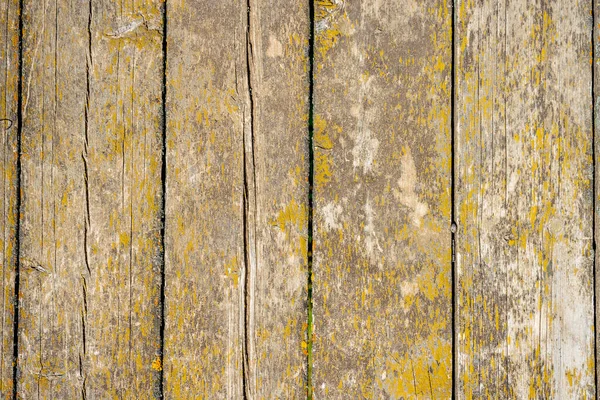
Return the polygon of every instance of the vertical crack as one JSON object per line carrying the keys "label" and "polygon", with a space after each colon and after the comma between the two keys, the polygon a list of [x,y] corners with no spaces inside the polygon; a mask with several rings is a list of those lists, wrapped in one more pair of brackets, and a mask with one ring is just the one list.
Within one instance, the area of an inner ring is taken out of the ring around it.
{"label": "vertical crack", "polygon": [[17,95],[17,142],[16,181],[16,207],[17,216],[15,224],[15,271],[14,294],[14,316],[13,339],[13,391],[12,395],[13,399],[17,399],[18,390],[19,364],[18,366],[19,343],[19,310],[20,276],[20,240],[21,222],[20,218],[21,212],[21,148],[23,124],[23,27],[24,23],[23,18],[24,11],[23,0],[19,0],[19,16],[18,27],[19,31],[18,46],[18,72]]}
{"label": "vertical crack", "polygon": [[162,40],[162,94],[161,92],[162,112],[161,128],[162,134],[161,187],[161,195],[160,216],[161,220],[160,229],[160,271],[161,275],[160,288],[160,327],[159,338],[160,342],[159,355],[160,365],[157,392],[160,399],[164,398],[164,363],[165,341],[165,328],[166,324],[165,309],[166,267],[165,244],[166,220],[166,196],[167,174],[167,54],[167,0],[163,0],[162,23],[163,27]]}
{"label": "vertical crack", "polygon": [[459,386],[457,382],[458,356],[457,340],[458,316],[457,274],[456,255],[456,244],[458,227],[456,221],[456,163],[455,159],[456,155],[456,110],[455,106],[457,93],[456,86],[456,28],[457,24],[456,17],[456,0],[452,0],[451,23],[451,111],[450,115],[451,125],[451,163],[451,215],[450,219],[451,223],[451,270],[452,292],[452,319],[451,323],[452,335],[451,341],[452,351],[452,392],[453,398],[458,398],[458,392]]}
{"label": "vertical crack", "polygon": [[313,383],[312,379],[313,371],[313,332],[314,328],[313,311],[313,260],[314,244],[313,240],[314,232],[313,222],[314,214],[314,58],[315,36],[315,17],[314,0],[309,0],[309,29],[308,56],[309,67],[308,70],[309,85],[308,102],[308,146],[309,153],[308,200],[308,215],[307,228],[308,232],[307,249],[307,377],[306,381],[307,389],[307,399],[312,400],[313,396]]}
{"label": "vertical crack", "polygon": [[[93,16],[92,0],[88,0],[87,42],[86,61],[86,92],[84,108],[84,146],[82,154],[84,185],[85,213],[83,244],[84,258],[86,269],[87,277],[91,277],[91,270],[89,258],[89,245],[88,236],[91,225],[88,158],[89,148],[89,121],[91,85],[91,70],[93,61],[92,48],[92,31],[91,27]],[[79,355],[79,372],[82,380],[81,395],[84,400],[87,396],[86,391],[85,360],[87,349],[87,338],[86,325],[88,312],[87,293],[87,284],[86,275],[82,273],[82,282],[83,308],[81,312],[82,346],[82,354]]]}
{"label": "vertical crack", "polygon": [[[250,171],[252,175],[252,188],[254,192],[254,207],[256,207],[256,194],[255,155],[254,146],[255,142],[254,121],[254,100],[252,86],[252,66],[253,58],[252,37],[252,15],[251,0],[246,0],[246,23],[246,77],[248,88],[250,141],[248,150],[246,144],[246,122],[243,131],[243,180],[244,187],[243,198],[243,220],[244,242],[244,272],[243,305],[244,320],[243,329],[243,360],[242,364],[243,386],[243,399],[253,399],[253,391],[250,382],[250,358],[252,305],[250,300],[252,299],[252,254],[256,255],[256,248],[251,252],[249,220],[250,198],[249,200]],[[247,149],[250,153],[251,161],[246,158]],[[253,237],[255,247],[256,233],[255,231]],[[252,162],[250,167],[247,162]],[[257,224],[253,224],[255,230]]]}

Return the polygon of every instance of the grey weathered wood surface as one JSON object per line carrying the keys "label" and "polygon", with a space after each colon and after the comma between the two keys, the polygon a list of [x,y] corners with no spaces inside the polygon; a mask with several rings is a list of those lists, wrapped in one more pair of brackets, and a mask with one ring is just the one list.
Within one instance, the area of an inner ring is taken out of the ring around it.
{"label": "grey weathered wood surface", "polygon": [[111,398],[149,398],[159,389],[160,367],[160,217],[162,133],[160,128],[162,73],[161,2],[74,2],[62,1],[24,1],[22,171],[22,226],[20,258],[18,393],[20,398]]}
{"label": "grey weathered wood surface", "polygon": [[317,2],[315,25],[315,160],[314,355],[313,386],[316,398],[449,398],[452,390],[452,318],[450,216],[451,208],[451,73],[452,60],[451,10],[447,1],[344,2],[324,0]]}
{"label": "grey weathered wood surface", "polygon": [[305,392],[306,360],[302,345],[305,340],[306,320],[308,160],[307,146],[308,82],[306,50],[309,32],[307,5],[292,2],[275,7],[263,2],[210,4],[203,1],[169,2],[167,114],[166,302],[165,389],[166,398],[179,398],[195,395],[210,397],[241,397],[244,390],[249,398],[298,398]]}
{"label": "grey weathered wood surface", "polygon": [[366,2],[351,0],[206,2],[202,0],[0,0],[1,281],[0,398],[43,398],[451,398],[595,398],[596,392],[594,270],[595,172],[592,86],[597,84],[598,58],[597,1],[458,0]]}
{"label": "grey weathered wood surface", "polygon": [[19,77],[19,2],[15,0],[0,0],[0,7],[0,61],[0,131],[0,140],[2,159],[0,165],[0,196],[2,200],[0,207],[0,223],[1,237],[0,241],[1,275],[0,285],[2,298],[0,305],[0,397],[7,397],[13,393],[13,347],[15,315],[15,270],[17,257],[16,236],[16,222],[18,218],[17,207],[17,135],[19,123],[18,117],[19,101],[18,93]]}
{"label": "grey weathered wood surface", "polygon": [[308,49],[310,29],[308,1],[279,1],[276,6],[269,2],[252,0],[250,4],[250,51],[249,65],[253,110],[251,135],[246,135],[246,158],[250,193],[248,231],[250,263],[247,316],[248,327],[249,386],[256,399],[283,398],[292,399],[305,397],[307,368],[307,336],[308,191],[309,155],[308,151],[309,71]]}
{"label": "grey weathered wood surface", "polygon": [[459,1],[457,5],[455,46],[456,55],[456,213],[458,222],[457,265],[458,354],[457,395],[461,398],[595,398],[593,244],[592,74],[591,63],[592,2]]}
{"label": "grey weathered wood surface", "polygon": [[244,134],[249,128],[241,96],[245,96],[245,29],[246,5],[240,2],[212,3],[196,0],[183,2],[167,2],[168,25],[167,112],[166,246],[165,351],[164,355],[165,397],[169,399],[199,397],[242,398],[243,394],[245,304],[244,213]]}

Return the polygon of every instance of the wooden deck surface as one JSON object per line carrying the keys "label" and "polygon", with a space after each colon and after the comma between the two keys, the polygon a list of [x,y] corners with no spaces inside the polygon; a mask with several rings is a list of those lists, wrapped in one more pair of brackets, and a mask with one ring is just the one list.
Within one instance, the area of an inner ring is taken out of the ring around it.
{"label": "wooden deck surface", "polygon": [[596,245],[599,218],[600,90],[600,1],[584,0],[253,0],[210,2],[203,0],[0,0],[0,399],[598,399]]}

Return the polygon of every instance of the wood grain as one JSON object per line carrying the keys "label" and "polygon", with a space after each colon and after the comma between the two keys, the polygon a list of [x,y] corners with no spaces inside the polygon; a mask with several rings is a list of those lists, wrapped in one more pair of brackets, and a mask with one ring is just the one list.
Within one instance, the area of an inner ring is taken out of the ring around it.
{"label": "wood grain", "polygon": [[306,328],[307,320],[306,288],[307,284],[308,150],[308,37],[310,32],[308,2],[284,1],[274,3],[252,0],[250,4],[250,37],[251,41],[250,76],[253,110],[252,141],[246,141],[248,171],[253,170],[250,188],[250,216],[248,237],[254,234],[254,250],[250,247],[252,273],[248,282],[249,286],[247,314],[250,337],[249,347],[251,399],[300,399],[306,397],[305,385],[307,356]]}
{"label": "wood grain", "polygon": [[162,66],[161,1],[81,2],[46,1],[25,1],[24,48],[25,84],[22,171],[22,212],[19,361],[18,393],[20,398],[42,397],[47,398],[149,398],[157,392],[160,375],[160,216],[162,135],[160,125]]}
{"label": "wood grain", "polygon": [[165,265],[165,399],[175,399],[196,396],[204,398],[241,398],[243,393],[245,304],[244,199],[244,134],[248,129],[249,119],[242,108],[247,91],[244,81],[246,75],[245,38],[246,5],[241,3],[210,3],[198,0],[167,2],[168,29],[167,60],[167,152]]}
{"label": "wood grain", "polygon": [[600,139],[600,22],[598,18],[600,17],[600,0],[593,0],[593,25],[592,29],[593,61],[593,72],[594,76],[593,85],[594,118],[593,123],[594,130],[593,134],[594,156],[594,193],[595,199],[593,212],[594,214],[594,241],[593,246],[595,254],[595,285],[594,289],[595,309],[595,313],[594,324],[596,357],[595,374],[596,395],[598,395],[600,380],[600,372],[598,369],[597,361],[600,354],[600,333],[597,326],[600,313],[600,303],[597,298],[600,294],[600,280],[598,279],[600,272],[600,253],[598,250],[598,239],[600,236]]}
{"label": "wood grain", "polygon": [[368,2],[318,0],[316,4],[315,97],[314,143],[315,157],[314,354],[313,378],[315,398],[449,398],[451,394],[452,343],[451,316],[451,106],[452,20],[448,1],[419,2],[413,1]]}
{"label": "wood grain", "polygon": [[15,0],[0,0],[0,80],[0,142],[2,158],[0,165],[0,196],[1,200],[0,209],[0,251],[1,269],[0,288],[1,293],[0,314],[0,397],[8,398],[12,395],[13,385],[13,348],[15,313],[15,269],[17,256],[16,251],[16,222],[18,218],[17,203],[17,146],[19,123],[18,119],[19,95],[18,89],[20,60],[19,59],[19,2]]}
{"label": "wood grain", "polygon": [[165,383],[165,398],[176,398],[193,396],[224,398],[299,398],[305,395],[307,221],[308,173],[307,142],[308,83],[306,49],[308,42],[308,5],[292,3],[275,6],[258,2],[210,4],[198,1],[168,2],[167,149]]}
{"label": "wood grain", "polygon": [[457,245],[458,355],[457,391],[458,398],[595,398],[592,220],[593,189],[591,67],[591,1],[458,1],[458,3],[456,42],[456,212],[458,219]]}

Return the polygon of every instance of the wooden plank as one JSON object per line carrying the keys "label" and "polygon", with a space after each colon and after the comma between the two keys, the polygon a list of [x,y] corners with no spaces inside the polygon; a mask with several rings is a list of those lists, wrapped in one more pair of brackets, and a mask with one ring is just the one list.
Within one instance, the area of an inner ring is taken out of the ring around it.
{"label": "wooden plank", "polygon": [[309,73],[307,52],[310,29],[308,2],[287,1],[272,2],[251,0],[250,5],[250,28],[251,37],[250,79],[252,90],[253,116],[253,141],[247,142],[247,164],[253,168],[250,199],[254,198],[255,213],[248,225],[255,234],[255,259],[250,262],[252,273],[248,282],[248,306],[247,310],[249,335],[249,383],[251,398],[262,399],[276,398],[297,399],[306,397],[305,379],[306,375],[307,282],[308,150],[308,113]]}
{"label": "wooden plank", "polygon": [[160,376],[160,227],[162,135],[160,125],[162,68],[161,1],[82,2],[46,1],[25,1],[24,66],[25,70],[22,178],[23,186],[20,287],[19,396],[23,398],[38,396],[50,398],[150,398],[158,388]]}
{"label": "wooden plank", "polygon": [[249,118],[245,118],[245,80],[246,75],[245,38],[246,4],[227,2],[211,3],[199,0],[175,1],[167,1],[167,157],[165,257],[165,336],[164,353],[165,399],[189,398],[196,396],[203,398],[241,398],[243,391],[243,352],[245,317],[244,189],[244,133],[248,127]]}
{"label": "wooden plank", "polygon": [[456,211],[458,219],[457,246],[458,350],[457,394],[461,398],[595,398],[592,214],[593,191],[591,67],[591,1],[484,1],[462,0],[458,2],[456,42]]}
{"label": "wooden plank", "polygon": [[406,1],[370,2],[318,0],[316,4],[315,95],[314,143],[315,147],[315,211],[313,388],[316,398],[447,398],[451,396],[452,343],[451,320],[451,128],[451,62],[452,22],[448,1]]}
{"label": "wooden plank", "polygon": [[16,222],[18,217],[17,204],[17,146],[19,122],[18,117],[19,102],[18,98],[20,60],[19,59],[19,2],[15,0],[0,0],[0,44],[0,89],[0,142],[2,158],[0,165],[1,182],[0,193],[2,201],[0,205],[0,244],[1,276],[0,283],[1,287],[0,320],[0,397],[5,398],[12,396],[13,388],[13,362],[14,344],[15,302],[16,231]]}
{"label": "wooden plank", "polygon": [[166,242],[165,398],[204,397],[235,398],[296,398],[305,396],[305,365],[306,295],[308,166],[307,149],[308,73],[306,53],[309,32],[307,4],[281,4],[276,7],[258,2],[209,4],[199,0],[168,3],[167,149]]}
{"label": "wooden plank", "polygon": [[[593,26],[592,30],[593,60],[593,69],[594,79],[593,81],[594,121],[593,125],[594,129],[593,135],[594,155],[594,200],[594,231],[595,272],[595,285],[594,289],[595,309],[595,316],[594,320],[595,328],[595,337],[596,363],[600,354],[600,333],[597,324],[598,316],[600,312],[600,303],[597,298],[600,294],[600,280],[596,277],[600,276],[600,253],[598,250],[598,240],[600,233],[600,200],[600,136],[600,19],[600,0],[593,0]],[[596,364],[595,375],[596,394],[598,394],[600,382],[600,373]]]}

